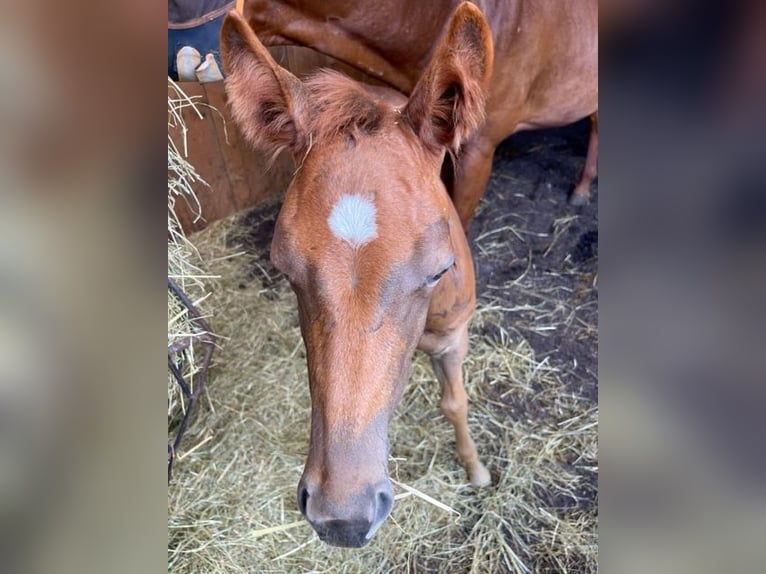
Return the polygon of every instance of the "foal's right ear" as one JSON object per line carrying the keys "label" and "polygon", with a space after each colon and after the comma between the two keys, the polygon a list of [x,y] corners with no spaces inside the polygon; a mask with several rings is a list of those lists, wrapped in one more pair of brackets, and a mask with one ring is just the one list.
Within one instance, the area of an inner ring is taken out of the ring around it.
{"label": "foal's right ear", "polygon": [[447,148],[456,154],[462,143],[483,123],[485,115],[485,102],[492,72],[493,56],[493,44],[491,30],[480,9],[470,2],[462,2],[454,12],[443,35],[421,77],[415,87],[403,112],[403,116],[426,146],[436,152]]}
{"label": "foal's right ear", "polygon": [[222,25],[220,36],[221,57],[227,74],[225,84],[232,115],[244,136],[252,145],[266,150],[275,156],[284,148],[296,155],[305,149],[308,139],[306,131],[303,127],[306,114],[304,110],[305,100],[303,86],[299,79],[277,64],[244,18],[233,9],[227,14]]}

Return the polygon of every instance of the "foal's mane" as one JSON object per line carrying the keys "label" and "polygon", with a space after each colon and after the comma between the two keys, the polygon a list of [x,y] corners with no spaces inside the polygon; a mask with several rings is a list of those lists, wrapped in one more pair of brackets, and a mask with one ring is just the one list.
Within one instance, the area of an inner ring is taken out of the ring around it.
{"label": "foal's mane", "polygon": [[386,116],[391,113],[391,109],[365,89],[362,84],[338,72],[331,70],[321,70],[307,79],[304,84],[310,104],[310,115],[307,126],[314,139],[319,141],[342,135],[356,139],[364,135],[372,135],[379,131]]}

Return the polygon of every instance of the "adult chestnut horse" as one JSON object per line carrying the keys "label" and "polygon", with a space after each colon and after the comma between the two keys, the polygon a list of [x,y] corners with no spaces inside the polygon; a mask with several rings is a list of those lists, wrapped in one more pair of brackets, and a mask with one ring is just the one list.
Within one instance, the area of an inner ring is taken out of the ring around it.
{"label": "adult chestnut horse", "polygon": [[388,423],[408,377],[412,355],[417,347],[429,354],[442,391],[441,408],[455,429],[457,450],[474,486],[488,485],[491,477],[480,461],[467,425],[467,401],[461,367],[468,348],[468,324],[475,306],[474,269],[462,224],[439,175],[446,152],[454,154],[483,122],[486,91],[492,73],[492,34],[480,10],[468,3],[459,6],[409,100],[395,90],[368,87],[337,73],[324,71],[302,82],[275,62],[246,21],[235,12],[228,13],[221,31],[222,58],[228,74],[226,86],[233,117],[251,143],[273,154],[289,149],[299,166],[289,187],[277,221],[271,248],[272,262],[286,274],[297,296],[301,329],[306,349],[312,406],[310,448],[298,491],[299,508],[323,540],[337,546],[362,546],[370,540],[392,510],[393,496],[388,474]]}
{"label": "adult chestnut horse", "polygon": [[[598,149],[598,0],[473,0],[490,25],[494,47],[494,63],[486,109],[486,119],[462,145],[456,160],[454,179],[447,173],[448,188],[466,231],[487,183],[496,146],[512,133],[522,130],[561,126],[588,116],[591,121],[591,138],[582,177],[570,196],[570,203],[581,204],[588,202],[590,185],[596,175]],[[461,0],[432,0],[421,2],[402,0],[244,0],[244,16],[266,46],[290,44],[310,47],[356,68],[406,94],[410,94],[433,56],[446,24]]]}

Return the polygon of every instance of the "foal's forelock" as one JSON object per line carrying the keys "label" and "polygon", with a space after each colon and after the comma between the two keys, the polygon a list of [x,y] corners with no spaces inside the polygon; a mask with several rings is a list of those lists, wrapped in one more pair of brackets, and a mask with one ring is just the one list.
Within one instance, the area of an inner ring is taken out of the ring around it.
{"label": "foal's forelock", "polygon": [[304,84],[308,99],[311,103],[311,113],[307,127],[315,142],[323,142],[341,135],[352,138],[351,142],[364,136],[375,135],[385,126],[386,120],[394,117],[395,113],[392,107],[374,96],[359,83],[335,71],[323,70],[306,80]]}

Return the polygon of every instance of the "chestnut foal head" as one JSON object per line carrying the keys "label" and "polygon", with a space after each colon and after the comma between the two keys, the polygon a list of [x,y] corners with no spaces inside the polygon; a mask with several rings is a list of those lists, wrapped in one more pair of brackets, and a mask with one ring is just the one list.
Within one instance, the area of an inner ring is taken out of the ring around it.
{"label": "chestnut foal head", "polygon": [[407,380],[413,351],[429,334],[464,329],[474,306],[473,269],[463,230],[439,175],[446,150],[454,153],[481,121],[491,65],[491,36],[481,13],[468,3],[458,9],[410,99],[392,91],[370,88],[334,72],[322,71],[304,82],[277,65],[243,18],[232,12],[226,17],[221,34],[222,55],[228,74],[226,89],[234,118],[249,142],[275,155],[285,149],[293,154],[298,166],[279,215],[271,247],[271,260],[288,278],[297,296],[302,335],[306,347],[312,407],[310,449],[298,491],[299,508],[323,540],[337,546],[362,546],[369,541],[392,510],[393,496],[388,474],[388,423]]}

